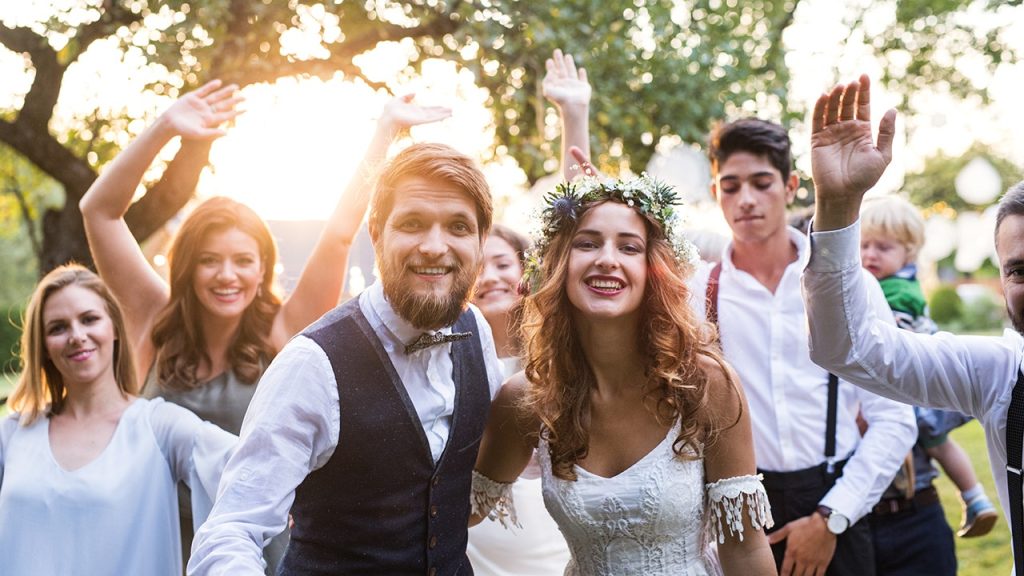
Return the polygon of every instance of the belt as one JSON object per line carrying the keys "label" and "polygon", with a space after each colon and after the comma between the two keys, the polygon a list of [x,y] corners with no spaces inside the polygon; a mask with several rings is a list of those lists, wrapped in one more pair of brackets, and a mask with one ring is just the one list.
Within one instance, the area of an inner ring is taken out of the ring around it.
{"label": "belt", "polygon": [[841,474],[848,459],[833,462],[831,473],[827,462],[801,470],[782,472],[763,470],[758,468],[757,472],[763,475],[763,484],[766,490],[783,492],[800,491],[823,488],[830,488]]}
{"label": "belt", "polygon": [[927,488],[917,491],[911,499],[902,498],[898,497],[882,499],[872,508],[872,514],[876,516],[886,516],[911,511],[938,503],[939,501],[939,496],[934,486],[929,486]]}

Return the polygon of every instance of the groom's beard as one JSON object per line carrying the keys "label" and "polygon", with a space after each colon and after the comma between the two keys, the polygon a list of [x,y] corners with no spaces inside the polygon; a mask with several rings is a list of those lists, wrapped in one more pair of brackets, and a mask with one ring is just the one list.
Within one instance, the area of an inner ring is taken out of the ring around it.
{"label": "groom's beard", "polygon": [[1013,312],[1010,308],[1007,302],[1007,314],[1011,321],[1014,330],[1020,334],[1024,335],[1024,311],[1016,315],[1015,316]]}
{"label": "groom's beard", "polygon": [[450,268],[451,282],[450,290],[445,294],[426,293],[420,294],[410,288],[413,273],[411,269],[414,265],[393,262],[386,258],[379,258],[379,265],[383,290],[387,299],[397,314],[415,327],[422,330],[437,330],[454,324],[469,302],[476,279],[477,273],[470,270],[460,262],[456,261],[445,264]]}

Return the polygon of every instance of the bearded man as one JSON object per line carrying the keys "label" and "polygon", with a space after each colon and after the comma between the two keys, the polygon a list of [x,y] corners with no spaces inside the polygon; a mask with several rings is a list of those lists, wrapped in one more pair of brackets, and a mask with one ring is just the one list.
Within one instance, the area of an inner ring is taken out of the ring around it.
{"label": "bearded man", "polygon": [[419,144],[406,149],[383,168],[378,180],[368,223],[381,278],[358,297],[329,312],[291,341],[278,355],[261,380],[243,424],[238,450],[225,469],[216,505],[195,540],[188,574],[263,574],[263,543],[283,529],[291,513],[294,524],[279,574],[473,574],[465,554],[471,474],[490,403],[501,382],[491,332],[480,312],[467,304],[482,261],[482,247],[492,219],[492,200],[482,173],[470,159],[445,145]]}

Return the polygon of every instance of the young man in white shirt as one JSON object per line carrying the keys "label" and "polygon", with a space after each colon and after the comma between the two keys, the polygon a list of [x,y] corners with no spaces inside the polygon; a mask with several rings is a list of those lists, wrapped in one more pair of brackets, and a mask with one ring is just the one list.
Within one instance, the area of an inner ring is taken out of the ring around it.
{"label": "young man in white shirt", "polygon": [[[798,279],[810,253],[807,238],[786,224],[786,211],[798,188],[798,178],[792,170],[789,137],[780,125],[757,119],[745,119],[720,126],[711,134],[712,192],[732,232],[732,240],[723,253],[721,264],[699,270],[692,285],[694,299],[705,301],[711,319],[717,322],[725,356],[739,374],[750,405],[758,467],[764,475],[777,527],[769,536],[780,574],[870,575],[874,573],[873,549],[868,525],[862,519],[877,501],[917,437],[912,409],[869,393],[834,378],[811,362],[807,342],[806,318]],[[879,316],[892,318],[883,295],[874,282],[871,303]],[[870,425],[862,438],[856,422],[859,413]]]}
{"label": "young man in white shirt", "polygon": [[417,144],[401,152],[380,171],[368,223],[382,277],[358,297],[332,310],[289,342],[264,374],[243,423],[238,449],[226,466],[214,510],[195,538],[188,574],[263,575],[262,545],[292,518],[291,538],[278,574],[356,574],[423,575],[471,573],[466,550],[471,475],[491,399],[502,382],[492,337],[482,313],[466,304],[482,260],[482,246],[491,222],[491,198],[485,179],[472,160],[445,145]]}
{"label": "young man in white shirt", "polygon": [[[993,474],[1004,511],[1012,513],[1008,474],[1018,484],[1014,496],[1020,497],[1020,468],[1008,466],[1008,456],[1021,459],[1020,443],[1015,454],[1008,452],[1008,442],[1020,442],[1020,437],[1007,438],[1007,418],[1024,355],[1024,213],[1024,181],[1011,188],[999,202],[995,238],[1002,285],[1012,328],[999,337],[959,336],[943,332],[932,335],[907,332],[882,322],[867,303],[859,256],[859,214],[863,194],[875,184],[891,160],[896,111],[888,111],[879,124],[877,144],[873,139],[870,118],[870,82],[866,76],[821,96],[816,104],[812,125],[812,172],[815,184],[816,210],[811,233],[813,252],[803,278],[814,361],[854,383],[887,397],[923,406],[955,410],[978,418],[985,431]],[[1024,535],[1017,533],[1015,540],[1015,560],[1019,566],[1023,559],[1017,544]]]}

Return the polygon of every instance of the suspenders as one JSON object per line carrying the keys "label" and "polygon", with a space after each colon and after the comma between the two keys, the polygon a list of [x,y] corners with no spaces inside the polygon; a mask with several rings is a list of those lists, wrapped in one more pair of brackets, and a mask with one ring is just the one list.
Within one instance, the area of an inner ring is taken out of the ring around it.
{"label": "suspenders", "polygon": [[[828,388],[827,411],[825,438],[825,455],[828,473],[833,475],[835,466],[838,400],[838,376],[828,373]],[[718,326],[718,302],[720,279],[722,266],[720,262],[715,264],[710,273],[706,289],[706,317],[708,322]],[[1021,423],[1024,427],[1024,402],[1022,402]],[[1017,468],[1020,469],[1020,450],[1017,450],[1018,457]],[[1019,472],[1017,478],[1018,484],[1021,479]],[[1020,571],[1019,575],[1024,576],[1024,571]]]}
{"label": "suspenders", "polygon": [[837,424],[838,396],[838,377],[830,372],[828,375],[828,390],[827,413],[825,440],[825,454],[827,467],[827,471],[830,475],[835,473]]}
{"label": "suspenders", "polygon": [[1024,576],[1024,497],[1022,481],[1022,450],[1024,450],[1024,383],[1024,372],[1020,372],[1012,393],[1012,398],[1007,415],[1005,437],[1007,456],[1006,474],[1010,513],[1012,541],[1015,569],[1017,576]]}

